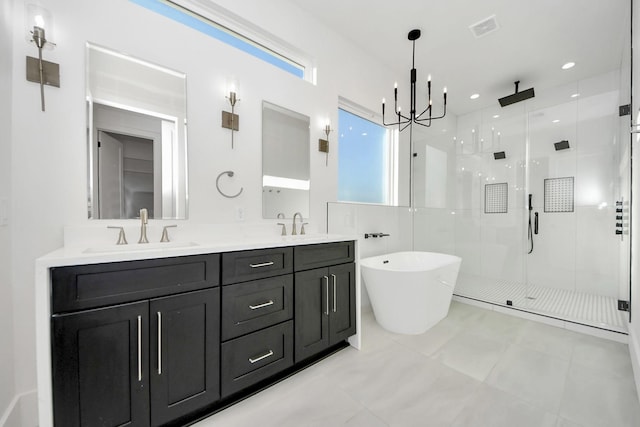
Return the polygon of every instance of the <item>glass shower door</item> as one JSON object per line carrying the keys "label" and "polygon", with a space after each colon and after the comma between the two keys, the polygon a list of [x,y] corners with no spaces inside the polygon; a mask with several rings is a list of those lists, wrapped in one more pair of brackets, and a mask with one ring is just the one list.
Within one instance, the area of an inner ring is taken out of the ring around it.
{"label": "glass shower door", "polygon": [[[618,109],[620,101],[619,76],[617,71],[564,86],[538,98],[529,105],[530,109],[527,115],[527,208],[524,221],[527,225],[527,242],[525,261],[527,292],[522,308],[566,320],[616,330],[625,328],[624,318],[617,309],[617,301],[624,292],[624,261],[621,257],[625,250],[624,235],[616,235],[617,209],[624,209],[628,196],[623,183],[626,179],[625,152],[629,142],[620,139]],[[532,224],[529,233],[529,216]]]}

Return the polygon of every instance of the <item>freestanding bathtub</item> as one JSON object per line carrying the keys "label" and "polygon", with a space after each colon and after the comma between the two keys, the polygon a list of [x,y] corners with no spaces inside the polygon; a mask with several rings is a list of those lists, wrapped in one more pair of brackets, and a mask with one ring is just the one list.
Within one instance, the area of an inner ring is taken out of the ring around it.
{"label": "freestanding bathtub", "polygon": [[361,259],[360,264],[362,276],[368,292],[376,320],[384,328],[392,332],[406,334],[422,334],[447,316],[462,258],[452,255],[428,252],[398,252],[389,254]]}

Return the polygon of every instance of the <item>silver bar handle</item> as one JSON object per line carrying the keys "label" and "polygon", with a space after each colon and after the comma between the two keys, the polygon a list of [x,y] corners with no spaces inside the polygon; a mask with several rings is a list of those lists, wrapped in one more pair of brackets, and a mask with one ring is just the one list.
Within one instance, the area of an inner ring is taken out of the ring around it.
{"label": "silver bar handle", "polygon": [[326,308],[325,315],[329,316],[329,280],[328,276],[323,276],[323,277],[326,282],[325,281],[326,300]]}
{"label": "silver bar handle", "polygon": [[257,305],[249,305],[250,310],[254,310],[269,306],[273,305],[274,303],[274,301],[272,300],[268,300],[270,301]]}
{"label": "silver bar handle", "polygon": [[268,262],[267,262],[256,264],[250,264],[250,267],[253,268],[257,268],[261,267],[270,266],[274,264],[274,262],[272,261]]}
{"label": "silver bar handle", "polygon": [[158,375],[162,375],[162,320],[162,316],[161,312],[157,312],[158,324],[158,337],[157,335],[158,345],[157,349],[158,357]]}
{"label": "silver bar handle", "polygon": [[142,351],[141,347],[142,341],[142,316],[138,314],[137,319],[137,342],[138,374],[138,381],[142,381]]}
{"label": "silver bar handle", "polygon": [[274,355],[274,351],[270,350],[265,354],[260,356],[254,359],[253,358],[249,358],[248,361],[252,364],[256,363],[262,360],[272,356]]}
{"label": "silver bar handle", "polygon": [[331,276],[333,280],[333,311],[334,313],[337,312],[337,278],[335,274],[331,274]]}

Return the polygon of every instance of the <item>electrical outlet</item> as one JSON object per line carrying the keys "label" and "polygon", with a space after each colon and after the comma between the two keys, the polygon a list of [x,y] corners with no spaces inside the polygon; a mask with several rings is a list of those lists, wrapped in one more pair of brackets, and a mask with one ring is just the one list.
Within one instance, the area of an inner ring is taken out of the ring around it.
{"label": "electrical outlet", "polygon": [[244,221],[245,215],[244,208],[242,207],[236,207],[235,212],[235,217],[236,221]]}

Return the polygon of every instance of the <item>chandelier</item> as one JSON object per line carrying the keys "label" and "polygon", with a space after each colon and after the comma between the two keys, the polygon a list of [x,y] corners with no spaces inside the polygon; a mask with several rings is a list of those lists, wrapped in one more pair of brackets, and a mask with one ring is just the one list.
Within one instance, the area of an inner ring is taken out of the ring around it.
{"label": "chandelier", "polygon": [[388,126],[398,125],[400,132],[413,123],[430,128],[432,120],[444,118],[446,114],[447,94],[446,86],[443,91],[443,111],[442,115],[436,117],[431,114],[433,109],[431,95],[431,76],[429,75],[427,80],[428,104],[425,110],[418,114],[416,108],[416,93],[417,71],[415,67],[415,42],[421,35],[420,29],[413,29],[408,34],[408,39],[412,41],[413,47],[412,68],[410,74],[410,111],[408,115],[403,114],[398,104],[398,95],[397,82],[394,86],[394,114],[397,118],[397,121],[387,123],[385,120],[385,98],[382,99],[382,109],[383,125]]}

